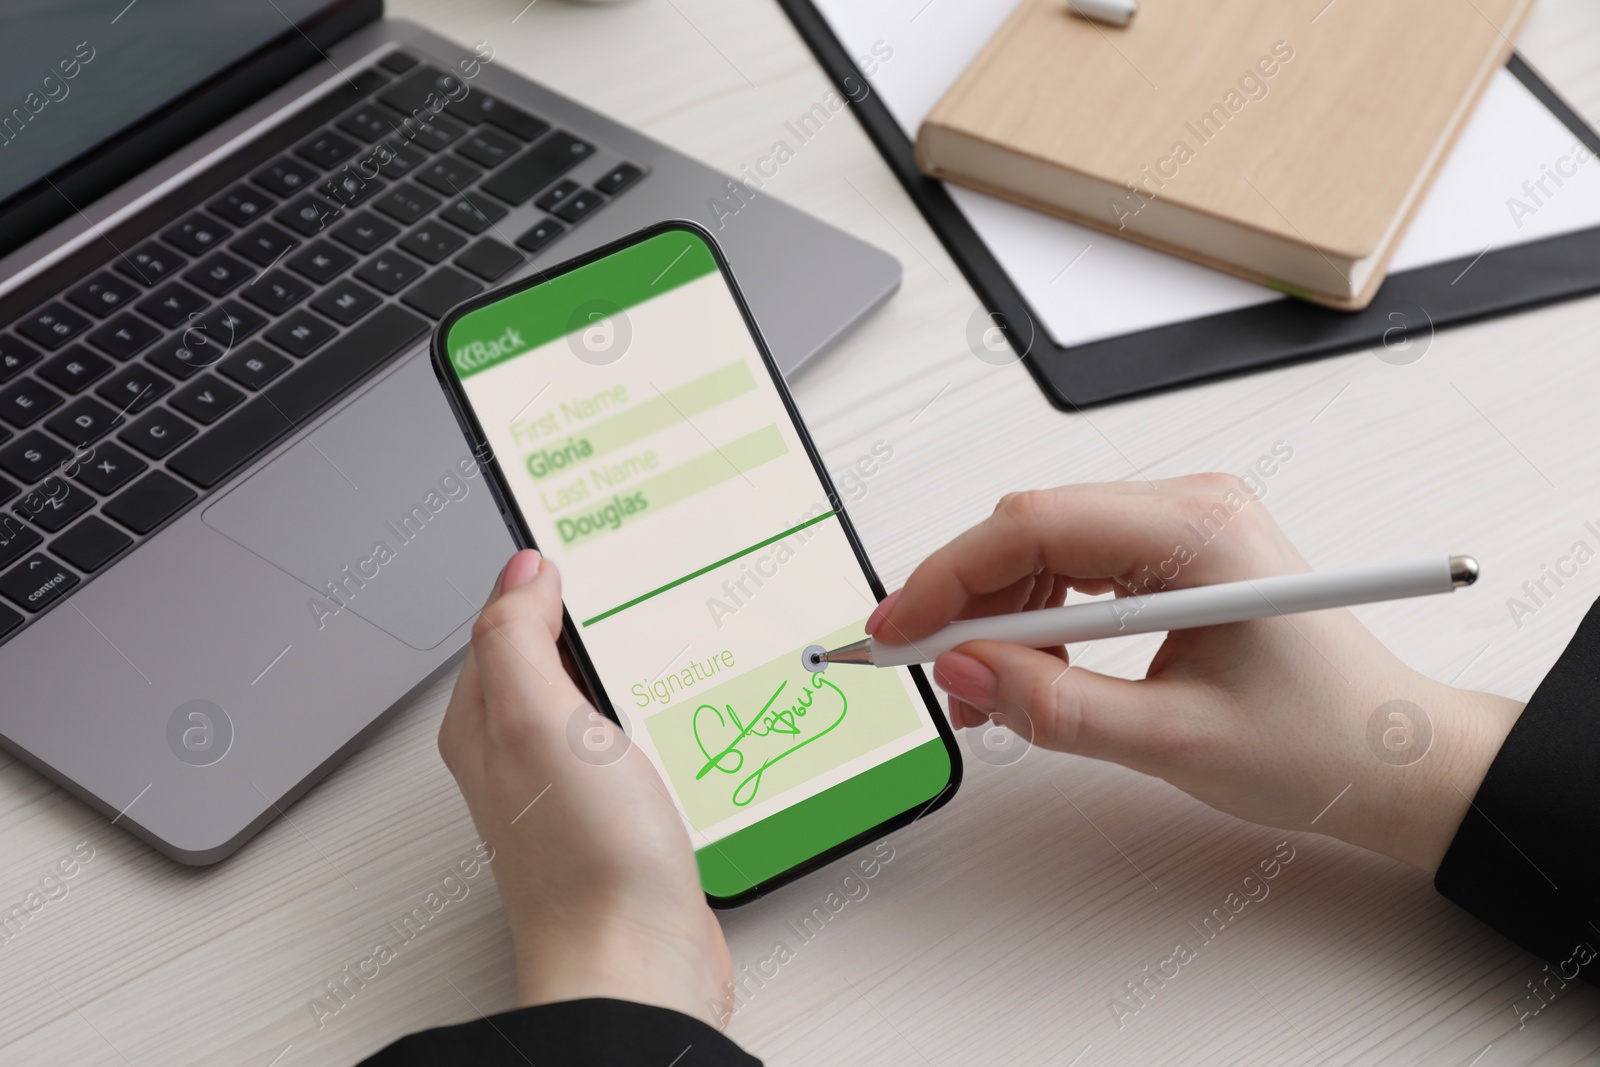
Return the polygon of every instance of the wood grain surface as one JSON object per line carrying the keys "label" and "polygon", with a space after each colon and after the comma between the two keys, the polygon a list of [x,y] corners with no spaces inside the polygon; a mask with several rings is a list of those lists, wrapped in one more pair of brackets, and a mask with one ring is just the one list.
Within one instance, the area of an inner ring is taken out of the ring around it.
{"label": "wood grain surface", "polygon": [[[953,805],[889,839],[894,858],[808,940],[795,932],[845,876],[839,864],[724,918],[735,961],[756,971],[784,939],[794,956],[750,989],[730,1033],[769,1064],[1306,1064],[1579,1064],[1600,1060],[1600,994],[1572,986],[1519,1030],[1512,1006],[1541,965],[1437,896],[1419,873],[1307,832],[1271,831],[1215,814],[1163,783],[1114,767],[1032,751],[1010,767],[975,760]],[[1600,461],[1591,399],[1600,391],[1600,299],[1579,301],[1413,340],[1425,352],[1407,366],[1361,352],[1067,416],[1049,408],[1023,368],[979,361],[964,341],[977,300],[852,119],[840,114],[795,154],[767,191],[886,249],[905,264],[902,292],[796,383],[798,401],[832,469],[843,469],[884,441],[893,458],[865,482],[852,510],[873,559],[892,588],[927,552],[985,514],[1004,491],[1084,480],[1151,479],[1202,470],[1242,471],[1281,440],[1294,452],[1270,481],[1267,506],[1318,567],[1441,551],[1476,553],[1485,577],[1467,594],[1362,608],[1359,616],[1413,665],[1439,679],[1527,698],[1600,590],[1600,565],[1587,566],[1518,627],[1507,602],[1600,520]],[[514,990],[509,941],[491,876],[477,878],[320,1024],[312,1004],[477,843],[465,808],[434,747],[450,677],[407,706],[376,739],[224,865],[185,870],[145,848],[23,766],[0,757],[0,909],[21,901],[62,858],[93,855],[0,951],[0,1064],[346,1065],[406,1032],[509,1008]],[[745,0],[642,0],[608,7],[521,0],[395,0],[390,10],[463,42],[492,41],[500,61],[730,172],[767,152],[788,122],[830,92],[824,76],[775,4]],[[1588,0],[1539,0],[1519,45],[1592,122],[1600,117],[1600,10]],[[1264,901],[1250,905],[1121,1026],[1110,1005],[1284,841],[1292,851]],[[1099,670],[1138,676],[1155,640],[1135,639],[1086,648],[1081,660]]]}

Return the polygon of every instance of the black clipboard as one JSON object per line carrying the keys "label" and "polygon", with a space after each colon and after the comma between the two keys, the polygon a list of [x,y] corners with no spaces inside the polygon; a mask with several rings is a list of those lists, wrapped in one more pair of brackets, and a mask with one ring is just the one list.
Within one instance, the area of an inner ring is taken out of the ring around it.
{"label": "black clipboard", "polygon": [[[1383,348],[1397,362],[1407,362],[1437,330],[1600,291],[1600,226],[1388,275],[1371,305],[1359,312],[1341,312],[1290,298],[1064,348],[1037,326],[1026,300],[940,183],[921,174],[916,165],[912,146],[877,93],[860,91],[869,84],[811,0],[777,0],[882,155],[1054,407],[1071,410],[1263,368],[1369,348]],[[1589,149],[1600,155],[1600,135],[1575,114],[1519,55],[1513,54],[1506,68]]]}

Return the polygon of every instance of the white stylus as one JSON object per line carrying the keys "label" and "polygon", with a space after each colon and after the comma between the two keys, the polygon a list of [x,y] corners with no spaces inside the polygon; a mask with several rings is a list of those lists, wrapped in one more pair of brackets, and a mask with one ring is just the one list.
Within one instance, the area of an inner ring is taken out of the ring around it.
{"label": "white stylus", "polygon": [[1449,592],[1475,582],[1480,571],[1476,560],[1469,556],[1432,555],[1411,560],[1238,581],[955,622],[915,642],[896,644],[870,637],[829,651],[815,644],[802,651],[802,663],[814,673],[834,664],[860,664],[887,667],[931,662],[940,654],[972,640],[994,640],[1038,648],[1113,637],[1208,626]]}

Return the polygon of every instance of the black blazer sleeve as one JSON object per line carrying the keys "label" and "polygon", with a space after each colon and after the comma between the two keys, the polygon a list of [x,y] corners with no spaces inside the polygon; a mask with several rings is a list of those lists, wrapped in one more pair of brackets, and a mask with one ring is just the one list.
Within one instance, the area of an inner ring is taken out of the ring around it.
{"label": "black blazer sleeve", "polygon": [[1592,607],[1559,661],[1537,689],[1494,760],[1437,873],[1434,885],[1440,893],[1546,962],[1566,982],[1578,977],[1600,985],[1600,812],[1600,606]]}
{"label": "black blazer sleeve", "polygon": [[450,1027],[442,1027],[406,1036],[363,1062],[362,1067],[521,1067],[531,1063],[543,1067],[636,1067],[761,1067],[760,1062],[706,1023],[669,1009],[610,999],[585,999],[520,1009]]}

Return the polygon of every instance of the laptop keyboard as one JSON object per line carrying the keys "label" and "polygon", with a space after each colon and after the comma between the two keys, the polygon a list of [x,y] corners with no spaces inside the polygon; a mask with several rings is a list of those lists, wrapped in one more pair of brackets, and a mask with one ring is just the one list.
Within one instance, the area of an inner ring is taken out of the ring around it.
{"label": "laptop keyboard", "polygon": [[[434,115],[428,106],[447,74],[397,51],[294,116],[224,190],[198,177],[186,203],[193,208],[111,255],[69,287],[0,326],[0,643],[224,484],[230,476],[384,364],[411,348],[451,307],[502,279],[644,177],[642,167],[617,160],[585,186],[568,175],[598,150],[579,136],[475,89]],[[512,209],[531,203],[539,209],[537,223],[509,236],[502,224]]]}

